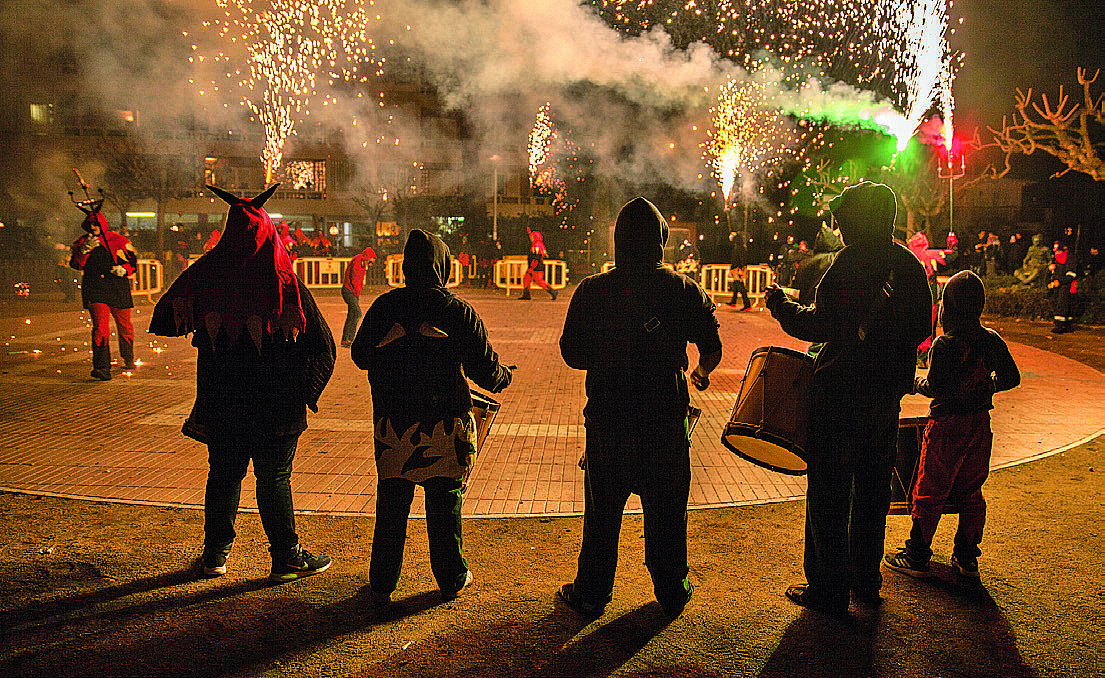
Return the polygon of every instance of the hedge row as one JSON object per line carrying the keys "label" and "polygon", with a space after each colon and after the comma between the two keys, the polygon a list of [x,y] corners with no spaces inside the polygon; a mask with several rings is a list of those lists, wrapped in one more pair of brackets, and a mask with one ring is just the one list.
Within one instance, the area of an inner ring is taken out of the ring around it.
{"label": "hedge row", "polygon": [[[986,313],[999,316],[1029,319],[1049,319],[1054,317],[1047,289],[1041,286],[1024,286],[1011,276],[991,276],[983,279],[987,289]],[[1096,325],[1105,324],[1105,270],[1097,273],[1094,278],[1080,281],[1076,302],[1077,321],[1083,324]]]}

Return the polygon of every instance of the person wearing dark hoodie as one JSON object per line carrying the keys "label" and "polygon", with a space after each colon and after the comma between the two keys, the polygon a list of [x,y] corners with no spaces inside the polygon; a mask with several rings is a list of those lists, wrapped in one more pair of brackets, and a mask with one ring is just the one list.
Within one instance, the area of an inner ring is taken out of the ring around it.
{"label": "person wearing dark hoodie", "polygon": [[512,373],[493,350],[481,319],[472,306],[444,288],[450,274],[450,253],[444,241],[417,228],[410,233],[404,250],[403,271],[406,285],[377,297],[366,313],[350,349],[353,362],[367,372],[372,398],[375,456],[378,478],[376,514],[369,575],[373,605],[386,605],[397,586],[402,563],[409,512],[416,484],[424,489],[431,569],[445,601],[454,598],[473,578],[463,552],[461,516],[463,479],[475,461],[477,440],[468,378],[487,391],[498,392],[510,385]]}
{"label": "person wearing dark hoodie", "polygon": [[912,492],[912,529],[904,547],[883,559],[887,567],[914,577],[928,576],[932,540],[946,503],[954,504],[960,513],[954,540],[952,564],[965,577],[978,578],[978,560],[986,513],[982,487],[988,475],[993,438],[990,421],[994,393],[1015,388],[1020,382],[1019,370],[1004,340],[994,331],[981,325],[980,319],[985,303],[985,290],[982,280],[971,271],[963,271],[951,277],[944,289],[939,318],[945,332],[933,342],[931,367],[927,376],[916,376],[915,390],[932,399],[922,441],[917,480]]}
{"label": "person wearing dark hoodie", "polygon": [[252,459],[256,479],[256,501],[271,553],[270,581],[283,582],[322,572],[331,565],[330,557],[313,555],[301,546],[296,530],[290,478],[299,436],[307,428],[306,409],[318,412],[318,401],[333,372],[336,354],[333,336],[310,292],[296,277],[292,264],[263,205],[278,184],[248,201],[211,186],[207,187],[230,205],[223,236],[211,250],[182,272],[155,306],[149,330],[155,335],[174,337],[193,333],[192,345],[198,350],[196,400],[181,432],[209,447],[209,468],[205,496],[204,546],[201,565],[206,576],[222,576],[235,538],[234,526],[243,480]]}
{"label": "person wearing dark hoodie", "polygon": [[133,307],[131,275],[135,273],[137,266],[137,252],[126,236],[111,231],[108,222],[100,210],[101,200],[90,203],[92,208],[78,205],[87,214],[80,227],[87,233],[72,244],[69,264],[71,268],[82,271],[81,288],[82,303],[92,317],[92,348],[93,368],[90,376],[103,382],[111,379],[110,319],[114,318],[117,330],[120,355],[126,369],[135,369],[134,332],[130,314]]}
{"label": "person wearing dark hoodie", "polygon": [[901,398],[913,388],[917,347],[931,332],[931,299],[923,266],[910,251],[892,240],[897,198],[889,187],[865,181],[846,189],[831,210],[844,244],[817,286],[813,305],[803,306],[789,299],[778,285],[768,286],[766,305],[786,333],[804,341],[823,343],[813,365],[807,456],[807,490],[804,565],[807,583],[786,588],[786,596],[799,605],[833,614],[847,612],[850,589],[861,604],[878,605],[882,580],[880,565],[884,552],[885,522],[890,502],[892,468],[895,457]]}
{"label": "person wearing dark hoodie", "polygon": [[696,282],[663,266],[663,248],[668,236],[668,224],[654,205],[640,196],[623,205],[615,223],[615,269],[583,279],[570,301],[560,342],[561,354],[569,367],[586,371],[586,445],[584,467],[585,505],[582,541],[575,581],[562,586],[557,594],[573,609],[589,617],[599,617],[612,598],[622,514],[630,493],[639,494],[644,513],[645,561],[653,581],[655,597],[669,617],[679,616],[694,591],[688,575],[686,514],[691,475],[689,453],[687,342],[696,344],[700,360],[689,378],[700,391],[708,387],[710,372],[721,362],[722,350],[715,304]]}

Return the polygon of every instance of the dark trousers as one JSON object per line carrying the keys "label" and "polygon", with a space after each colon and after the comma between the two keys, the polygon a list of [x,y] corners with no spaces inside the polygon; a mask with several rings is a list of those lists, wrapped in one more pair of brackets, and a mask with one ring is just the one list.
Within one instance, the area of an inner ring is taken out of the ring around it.
{"label": "dark trousers", "polygon": [[730,280],[730,286],[733,292],[731,300],[728,303],[728,305],[735,305],[739,294],[742,298],[744,308],[749,308],[751,305],[747,292],[747,288],[743,280],[738,279]]}
{"label": "dark trousers", "polygon": [[242,483],[252,458],[256,483],[256,498],[262,524],[270,544],[270,551],[275,557],[283,554],[298,545],[290,483],[293,461],[299,434],[264,436],[241,436],[208,441],[209,471],[205,495],[204,552],[229,552],[236,535],[234,525],[239,503]]}
{"label": "dark trousers", "polygon": [[[468,570],[468,564],[463,554],[461,522],[461,507],[462,503],[461,480],[443,477],[434,477],[419,483],[425,491],[426,517],[431,569],[440,589],[447,594],[459,590],[464,583]],[[407,523],[416,483],[400,478],[389,478],[378,481],[376,515],[369,574],[369,582],[374,593],[389,594],[396,589],[400,574],[405,546]]]}
{"label": "dark trousers", "polygon": [[685,431],[676,431],[662,435],[620,435],[597,432],[588,427],[586,443],[585,486],[585,509],[582,542],[574,588],[582,600],[602,607],[611,600],[617,564],[620,530],[625,504],[631,493],[640,495],[644,516],[645,562],[652,578],[656,599],[666,607],[682,607],[689,593],[687,546],[687,507],[690,483],[689,441]]}
{"label": "dark trousers", "polygon": [[955,504],[960,512],[954,543],[954,554],[960,559],[970,561],[978,558],[986,514],[986,503],[981,489],[988,476],[993,437],[988,410],[971,414],[954,416],[948,421],[929,420],[926,424],[918,470],[918,478],[912,493],[912,529],[906,545],[911,557],[926,561],[932,556],[931,543],[946,502]]}
{"label": "dark trousers", "polygon": [[892,410],[886,407],[867,410],[865,420],[844,422],[814,415],[811,422],[808,466],[804,564],[810,595],[830,606],[848,605],[850,589],[868,594],[878,593],[882,583],[880,564],[884,551],[886,516],[890,505],[892,469],[896,451],[899,411],[896,401]]}
{"label": "dark trousers", "polygon": [[359,303],[359,296],[347,288],[343,287],[341,293],[343,299],[347,305],[347,314],[343,328],[342,337],[342,342],[351,342],[355,339],[362,313]]}

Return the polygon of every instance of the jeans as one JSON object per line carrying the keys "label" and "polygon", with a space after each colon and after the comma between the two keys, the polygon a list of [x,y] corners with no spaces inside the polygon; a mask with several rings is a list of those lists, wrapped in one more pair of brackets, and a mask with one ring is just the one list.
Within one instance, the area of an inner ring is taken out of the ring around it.
{"label": "jeans", "polygon": [[972,561],[979,556],[986,515],[986,503],[981,489],[988,476],[993,436],[988,411],[974,413],[954,416],[948,421],[929,420],[926,425],[918,469],[918,478],[912,493],[912,529],[906,544],[910,556],[922,560],[932,558],[931,543],[946,502],[954,504],[960,513],[954,541],[954,554],[961,560]]}
{"label": "jeans", "polygon": [[689,442],[686,432],[677,430],[661,434],[616,434],[588,429],[586,434],[585,507],[582,544],[573,588],[585,602],[601,607],[611,601],[617,563],[621,522],[626,501],[632,493],[640,495],[644,516],[645,562],[653,581],[655,598],[665,607],[683,607],[691,589],[688,579],[689,565],[687,557],[687,507],[690,483]]}
{"label": "jeans", "polygon": [[209,456],[209,471],[205,495],[204,548],[207,553],[228,553],[236,536],[234,524],[239,504],[242,483],[252,458],[256,480],[256,499],[263,527],[270,544],[270,552],[276,557],[293,549],[299,542],[296,532],[290,481],[293,460],[300,434],[262,436],[239,436],[213,439],[208,442]]}
{"label": "jeans", "polygon": [[731,300],[727,303],[730,305],[735,305],[739,294],[742,298],[744,308],[749,308],[751,304],[748,296],[746,284],[741,280],[733,280],[729,282],[733,292]]}
{"label": "jeans", "polygon": [[[419,483],[424,488],[429,549],[431,569],[441,591],[451,593],[462,588],[468,571],[468,563],[464,557],[461,526],[462,480],[435,476]],[[373,537],[369,574],[369,582],[373,593],[390,594],[396,589],[399,579],[405,545],[407,524],[416,483],[400,478],[386,478],[379,481],[377,491],[376,519]]]}
{"label": "jeans", "polygon": [[804,567],[810,595],[827,604],[848,606],[849,589],[869,594],[879,592],[882,582],[880,565],[884,552],[886,516],[890,505],[892,468],[895,459],[899,408],[870,409],[864,421],[841,422],[814,415],[810,428],[804,559]]}
{"label": "jeans", "polygon": [[342,337],[342,342],[351,342],[355,339],[362,313],[359,303],[359,296],[355,294],[347,288],[343,287],[341,293],[343,299],[347,305],[347,314],[343,328]]}

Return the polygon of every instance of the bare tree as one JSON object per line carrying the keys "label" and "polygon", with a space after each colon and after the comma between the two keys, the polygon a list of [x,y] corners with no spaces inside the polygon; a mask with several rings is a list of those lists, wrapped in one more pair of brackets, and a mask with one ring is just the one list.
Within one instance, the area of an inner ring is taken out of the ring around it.
{"label": "bare tree", "polygon": [[1001,129],[988,128],[993,135],[995,145],[1005,153],[1003,169],[990,168],[995,179],[1004,176],[1011,170],[1010,159],[1013,154],[1031,155],[1037,150],[1053,155],[1065,164],[1066,168],[1056,173],[1055,177],[1074,171],[1086,173],[1096,181],[1105,180],[1105,143],[1098,128],[1095,141],[1094,127],[1105,124],[1105,92],[1094,96],[1090,88],[1100,74],[1099,69],[1092,78],[1087,76],[1087,69],[1077,68],[1077,79],[1083,90],[1082,102],[1073,101],[1060,85],[1058,98],[1053,106],[1046,93],[1041,95],[1041,103],[1034,102],[1032,88],[1024,92],[1017,88],[1016,111],[1010,124],[1004,117]]}
{"label": "bare tree", "polygon": [[370,216],[371,227],[370,231],[373,245],[377,245],[377,231],[378,225],[385,213],[390,208],[388,190],[384,187],[373,185],[362,185],[355,191],[357,194],[351,200]]}
{"label": "bare tree", "polygon": [[132,136],[104,138],[97,147],[97,154],[104,167],[104,181],[107,186],[106,198],[124,214],[132,206],[142,199],[152,199],[156,205],[156,223],[159,254],[165,250],[165,214],[170,201],[192,196],[195,192],[197,176],[192,161],[183,156],[153,153],[140,138]]}

